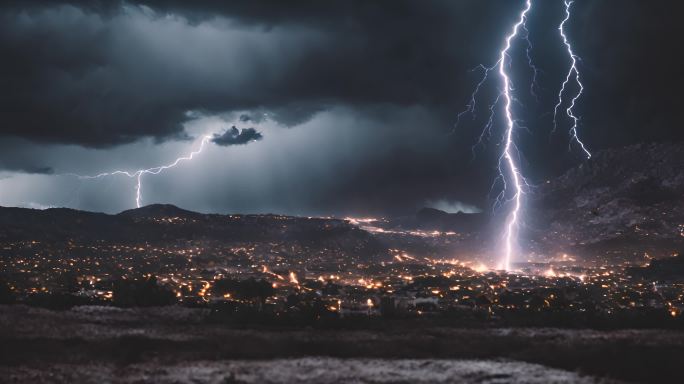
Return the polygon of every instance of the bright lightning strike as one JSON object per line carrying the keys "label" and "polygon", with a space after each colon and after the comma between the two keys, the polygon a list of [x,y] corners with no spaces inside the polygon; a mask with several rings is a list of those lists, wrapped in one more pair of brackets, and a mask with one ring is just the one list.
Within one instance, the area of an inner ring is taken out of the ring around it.
{"label": "bright lightning strike", "polygon": [[[492,190],[501,183],[502,187],[494,202],[494,210],[506,204],[511,204],[511,209],[505,222],[503,258],[500,267],[509,271],[514,252],[523,202],[523,194],[529,185],[521,173],[518,163],[519,154],[515,141],[514,130],[523,128],[513,116],[512,103],[517,100],[512,93],[514,86],[507,70],[511,65],[510,52],[513,40],[520,38],[527,43],[525,53],[528,65],[532,71],[532,80],[529,92],[539,101],[537,79],[541,70],[532,62],[532,47],[527,21],[532,5],[532,0],[526,0],[524,8],[521,12],[518,19],[505,39],[505,43],[496,63],[489,67],[480,64],[476,69],[482,70],[482,77],[475,87],[464,110],[457,115],[455,130],[465,115],[469,114],[475,119],[475,105],[479,92],[489,77],[490,73],[496,70],[503,84],[496,98],[489,106],[489,116],[472,150],[474,157],[476,148],[491,137],[497,106],[503,102],[506,122],[502,145],[503,150],[499,158],[498,167],[499,174],[494,183]],[[577,84],[578,89],[569,102],[565,112],[573,123],[570,129],[571,143],[576,142],[589,159],[592,155],[578,136],[579,117],[575,114],[574,109],[584,90],[577,64],[579,58],[574,52],[565,32],[565,26],[570,17],[573,0],[564,0],[565,16],[558,28],[571,60],[571,65],[558,95],[558,102],[554,109],[554,132],[557,125],[558,110],[564,105],[563,97],[569,84],[573,82]]]}
{"label": "bright lightning strike", "polygon": [[512,152],[515,144],[513,142],[513,132],[515,124],[512,114],[511,107],[512,101],[510,80],[506,70],[506,57],[511,46],[511,42],[516,36],[521,25],[525,23],[527,14],[531,8],[531,0],[527,0],[525,8],[521,13],[518,21],[513,27],[512,31],[507,37],[504,49],[501,51],[499,61],[499,74],[503,81],[504,86],[502,93],[504,98],[506,123],[505,142],[504,150],[502,156],[507,165],[513,186],[514,193],[513,198],[513,207],[507,219],[505,237],[505,244],[503,265],[503,269],[510,270],[510,263],[512,258],[514,242],[517,233],[519,216],[521,208],[523,188],[522,184],[524,180],[517,165]]}
{"label": "bright lightning strike", "polygon": [[573,51],[564,29],[566,23],[569,19],[571,14],[571,7],[574,1],[572,0],[564,0],[566,15],[558,28],[564,44],[571,59],[571,64],[564,82],[563,82],[558,95],[558,102],[554,108],[553,131],[557,129],[557,116],[558,110],[563,103],[563,94],[567,85],[574,79],[578,87],[578,91],[573,97],[569,105],[566,109],[567,116],[572,119],[573,123],[570,129],[571,142],[575,141],[586,155],[587,159],[591,158],[591,154],[579,137],[577,131],[580,118],[574,114],[574,108],[577,101],[582,95],[584,88],[580,78],[580,74],[577,65],[578,57]]}
{"label": "bright lightning strike", "polygon": [[530,68],[534,71],[530,91],[533,96],[537,97],[535,90],[537,77],[539,72],[538,68],[533,64],[531,56],[531,44],[529,38],[529,32],[526,25],[527,15],[531,8],[531,0],[527,0],[516,24],[514,24],[511,31],[506,37],[504,47],[500,52],[499,58],[495,64],[489,67],[481,64],[475,69],[480,69],[483,73],[482,77],[475,87],[464,110],[457,115],[456,124],[457,128],[464,115],[469,114],[475,119],[475,107],[478,94],[492,71],[497,70],[503,86],[496,98],[489,106],[489,115],[486,123],[476,143],[472,149],[474,157],[476,147],[483,144],[484,140],[490,137],[494,121],[495,109],[503,100],[506,120],[506,127],[503,143],[503,150],[499,159],[499,175],[495,183],[500,180],[504,184],[501,193],[497,196],[494,206],[496,207],[504,204],[506,193],[509,189],[513,189],[513,195],[510,200],[513,204],[512,209],[507,218],[505,228],[503,258],[501,267],[506,270],[510,270],[510,265],[514,250],[514,242],[517,235],[519,217],[522,206],[523,189],[527,184],[519,169],[516,159],[517,151],[514,141],[514,130],[517,124],[512,111],[512,104],[515,99],[511,93],[513,87],[506,69],[511,64],[506,59],[510,59],[509,52],[513,40],[520,35],[519,30],[524,30],[525,34],[521,37],[527,41],[526,55]]}
{"label": "bright lightning strike", "polygon": [[528,65],[532,70],[532,79],[530,83],[530,93],[539,103],[539,96],[536,90],[539,88],[537,80],[541,71],[534,63],[532,56],[532,44],[530,38],[530,33],[525,21],[521,26],[525,33],[523,38],[526,42],[527,46],[525,51]]}
{"label": "bright lightning strike", "polygon": [[156,175],[166,170],[177,166],[182,162],[191,160],[203,151],[208,141],[212,139],[212,135],[206,135],[201,138],[200,143],[198,148],[187,155],[178,158],[174,161],[168,164],[150,168],[137,170],[132,172],[128,171],[118,170],[110,172],[101,173],[96,175],[86,176],[75,174],[67,174],[83,180],[104,178],[105,177],[119,175],[124,175],[130,178],[136,178],[136,207],[140,208],[142,201],[142,179],[143,175],[148,174]]}

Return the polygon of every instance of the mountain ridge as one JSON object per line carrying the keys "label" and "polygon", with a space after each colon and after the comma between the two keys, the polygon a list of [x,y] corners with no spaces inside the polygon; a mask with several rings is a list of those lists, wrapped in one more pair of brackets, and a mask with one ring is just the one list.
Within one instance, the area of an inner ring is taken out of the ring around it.
{"label": "mountain ridge", "polygon": [[661,257],[681,247],[684,242],[684,142],[639,144],[597,152],[592,158],[542,186],[531,195],[530,231],[532,240],[542,248],[576,251],[587,253],[604,253],[608,250],[638,253],[653,253]]}

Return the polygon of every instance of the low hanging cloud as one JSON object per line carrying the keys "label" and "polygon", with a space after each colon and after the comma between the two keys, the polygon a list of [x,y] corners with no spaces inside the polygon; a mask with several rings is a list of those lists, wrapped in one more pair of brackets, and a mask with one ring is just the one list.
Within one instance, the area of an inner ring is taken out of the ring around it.
{"label": "low hanging cloud", "polygon": [[473,205],[461,202],[462,201],[452,201],[444,199],[438,200],[428,200],[425,205],[428,207],[436,209],[441,210],[448,213],[480,213],[483,211],[481,209]]}
{"label": "low hanging cloud", "polygon": [[212,142],[220,146],[243,145],[253,141],[257,141],[262,139],[263,135],[254,128],[245,128],[241,130],[233,126],[221,134],[214,134]]}
{"label": "low hanging cloud", "polygon": [[8,159],[11,161],[7,161],[3,159],[0,159],[0,171],[4,171],[17,172],[29,174],[42,174],[49,175],[54,173],[54,169],[49,166],[33,164],[29,162],[24,162],[25,159],[23,157],[18,159]]}

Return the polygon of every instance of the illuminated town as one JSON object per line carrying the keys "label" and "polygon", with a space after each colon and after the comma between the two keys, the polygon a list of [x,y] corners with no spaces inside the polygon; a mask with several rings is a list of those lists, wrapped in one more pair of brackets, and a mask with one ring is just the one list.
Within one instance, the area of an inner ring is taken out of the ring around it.
{"label": "illuminated town", "polygon": [[[154,281],[162,291],[172,293],[165,304],[173,303],[211,308],[249,308],[273,316],[296,314],[315,307],[315,317],[445,317],[495,323],[511,320],[524,322],[549,321],[547,315],[560,314],[566,318],[589,316],[604,318],[650,316],[662,322],[665,315],[677,321],[684,306],[684,283],[651,278],[638,271],[648,270],[649,256],[640,262],[628,261],[612,264],[580,263],[575,257],[563,254],[550,261],[518,263],[514,272],[495,271],[477,259],[436,256],[416,256],[401,248],[376,248],[372,244],[380,234],[400,245],[424,240],[434,245],[464,242],[474,235],[455,231],[380,229],[376,219],[297,218],[284,216],[227,216],[212,219],[243,223],[252,221],[285,227],[307,226],[319,236],[336,231],[355,233],[357,237],[320,243],[299,238],[248,242],[186,239],[153,243],[148,242],[82,241],[51,242],[30,240],[2,243],[0,263],[1,276],[19,302],[35,303],[53,296],[70,297],[74,303],[127,306],[125,283]],[[157,216],[138,220],[163,228],[194,225],[202,219]],[[245,282],[266,285],[266,289],[251,293]],[[139,305],[160,304],[153,300]]]}

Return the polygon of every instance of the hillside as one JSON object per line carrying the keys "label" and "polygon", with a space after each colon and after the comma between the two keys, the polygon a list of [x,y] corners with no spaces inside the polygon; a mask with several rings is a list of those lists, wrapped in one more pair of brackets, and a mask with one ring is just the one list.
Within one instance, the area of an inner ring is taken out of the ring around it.
{"label": "hillside", "polygon": [[533,240],[540,249],[562,250],[588,255],[615,253],[642,255],[645,251],[655,256],[666,256],[684,245],[684,143],[662,143],[658,144],[642,144],[599,152],[591,159],[542,186],[532,194],[532,209],[530,231]]}
{"label": "hillside", "polygon": [[0,207],[0,242],[31,241],[54,243],[73,241],[80,243],[110,242],[129,243],[154,243],[188,241],[210,241],[220,243],[245,242],[261,243],[274,242],[296,242],[322,248],[339,249],[356,253],[360,256],[371,256],[382,250],[377,241],[368,233],[342,220],[319,218],[309,218],[274,215],[234,215],[202,214],[181,209],[172,205],[151,205],[111,215],[60,208],[43,210]]}

